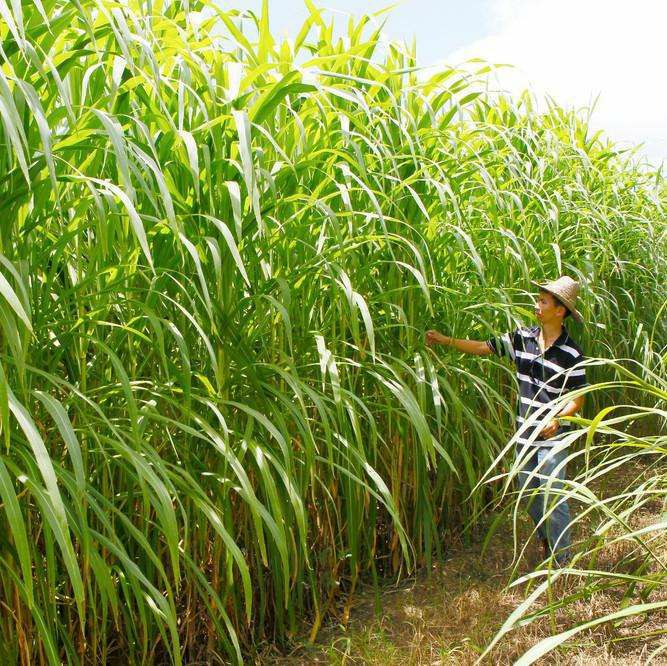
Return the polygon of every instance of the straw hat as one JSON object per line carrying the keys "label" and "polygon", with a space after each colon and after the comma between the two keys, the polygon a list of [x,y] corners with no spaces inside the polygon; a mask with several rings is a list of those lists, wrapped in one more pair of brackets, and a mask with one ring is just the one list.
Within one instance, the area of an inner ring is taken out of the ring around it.
{"label": "straw hat", "polygon": [[579,283],[568,276],[560,276],[557,280],[544,283],[531,281],[532,285],[542,290],[549,292],[561,301],[571,313],[575,320],[581,323],[583,322],[583,318],[580,313],[576,310],[576,302],[579,290]]}

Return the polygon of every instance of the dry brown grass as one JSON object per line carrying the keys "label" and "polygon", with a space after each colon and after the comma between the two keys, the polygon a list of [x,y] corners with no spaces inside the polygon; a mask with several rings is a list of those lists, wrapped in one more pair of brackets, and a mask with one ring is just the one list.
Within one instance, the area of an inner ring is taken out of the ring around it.
{"label": "dry brown grass", "polygon": [[[527,586],[507,588],[514,555],[511,526],[498,530],[487,553],[482,553],[481,541],[465,548],[460,542],[454,546],[445,561],[411,579],[383,589],[379,597],[379,612],[375,611],[375,594],[369,589],[358,593],[352,606],[349,625],[333,624],[322,631],[315,647],[300,646],[288,656],[263,655],[260,663],[285,664],[375,664],[420,665],[473,664],[507,617],[524,598]],[[539,664],[566,664],[592,666],[642,664],[663,639],[667,628],[667,613],[651,615],[650,621],[630,619],[619,626],[603,625],[578,635],[574,640],[540,660]],[[597,592],[558,611],[511,632],[501,640],[485,663],[492,664],[510,664],[538,641],[581,622],[618,610],[622,595],[620,587]],[[625,541],[603,546],[598,555],[596,568],[608,571],[626,569],[622,560],[632,552],[632,544]],[[633,516],[632,524],[637,527],[655,522],[662,509],[657,501]],[[616,477],[606,494],[622,487],[636,477],[653,472],[632,466]],[[540,559],[534,542],[517,565],[520,575],[534,570]],[[576,592],[582,585],[581,579],[560,579],[553,585],[553,596]],[[531,527],[528,517],[522,516],[519,528],[520,538],[528,538]],[[591,524],[584,522],[575,528],[574,537],[584,537]],[[665,589],[654,591],[651,601],[667,598]],[[653,660],[651,664],[667,664],[667,657]],[[667,553],[664,537],[660,546],[660,553]],[[643,639],[632,638],[638,634],[644,635]]]}

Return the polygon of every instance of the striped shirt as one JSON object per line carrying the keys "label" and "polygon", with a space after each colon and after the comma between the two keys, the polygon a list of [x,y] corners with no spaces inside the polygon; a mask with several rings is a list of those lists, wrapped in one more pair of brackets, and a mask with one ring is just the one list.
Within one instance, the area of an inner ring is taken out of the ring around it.
{"label": "striped shirt", "polygon": [[530,441],[531,436],[535,430],[541,430],[548,421],[547,414],[537,417],[533,425],[523,427],[529,416],[540,408],[570,391],[587,385],[584,367],[579,366],[584,359],[582,349],[570,336],[564,326],[560,335],[555,342],[542,353],[538,341],[540,326],[535,326],[530,328],[522,328],[487,341],[487,345],[496,355],[510,359],[515,363],[519,388],[519,396],[517,404],[517,429],[523,429],[516,441],[519,445],[552,446],[558,444],[563,436],[572,430],[571,424],[561,424],[555,434],[547,440],[536,438]]}

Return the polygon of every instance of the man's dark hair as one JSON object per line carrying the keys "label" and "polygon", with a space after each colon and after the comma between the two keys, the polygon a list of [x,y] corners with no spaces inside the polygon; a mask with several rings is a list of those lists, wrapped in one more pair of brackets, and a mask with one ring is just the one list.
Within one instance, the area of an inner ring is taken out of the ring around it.
{"label": "man's dark hair", "polygon": [[556,305],[556,306],[560,306],[564,307],[566,312],[565,311],[564,319],[565,319],[571,315],[571,313],[569,309],[557,296],[550,292],[546,290],[540,290],[542,293],[546,293],[550,295],[553,299]]}

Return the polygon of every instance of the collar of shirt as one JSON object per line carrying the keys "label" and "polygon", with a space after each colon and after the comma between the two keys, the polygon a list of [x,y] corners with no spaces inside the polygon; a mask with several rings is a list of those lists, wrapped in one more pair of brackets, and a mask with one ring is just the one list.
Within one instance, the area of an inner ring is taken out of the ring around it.
{"label": "collar of shirt", "polygon": [[[557,339],[545,350],[545,353],[550,349],[557,347],[560,343],[564,344],[569,336],[568,332],[565,326],[563,324],[561,333]],[[529,329],[529,337],[534,338],[539,350],[538,338],[540,331],[540,326],[538,325]]]}

